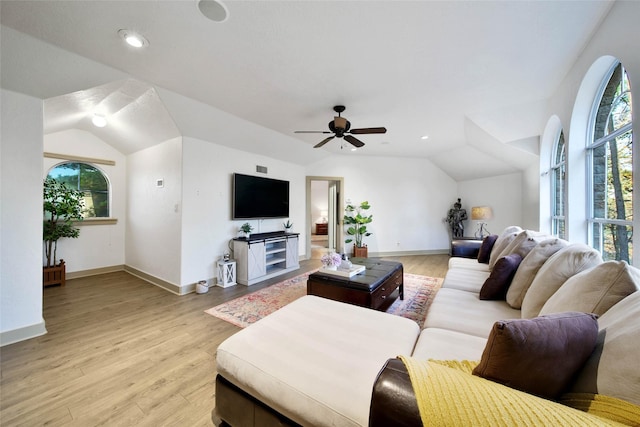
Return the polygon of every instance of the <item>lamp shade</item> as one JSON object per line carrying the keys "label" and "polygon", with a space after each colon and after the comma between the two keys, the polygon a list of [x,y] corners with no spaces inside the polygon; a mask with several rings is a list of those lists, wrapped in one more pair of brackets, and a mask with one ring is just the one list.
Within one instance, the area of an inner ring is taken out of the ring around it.
{"label": "lamp shade", "polygon": [[487,220],[492,219],[493,215],[492,210],[490,207],[486,206],[478,206],[476,207],[472,207],[471,215],[471,219],[474,220]]}

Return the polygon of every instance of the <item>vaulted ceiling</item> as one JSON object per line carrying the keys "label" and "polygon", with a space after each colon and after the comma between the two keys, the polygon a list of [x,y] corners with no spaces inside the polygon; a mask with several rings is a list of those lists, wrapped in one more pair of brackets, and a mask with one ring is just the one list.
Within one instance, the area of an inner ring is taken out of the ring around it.
{"label": "vaulted ceiling", "polygon": [[[179,134],[206,139],[206,113],[193,111],[189,120],[179,120],[185,107],[157,94],[164,90],[194,101],[189,105],[204,105],[279,133],[278,150],[287,149],[290,161],[305,165],[328,155],[417,157],[428,159],[455,179],[462,180],[515,172],[537,162],[538,137],[548,118],[546,104],[613,3],[605,1],[225,1],[229,19],[215,23],[200,12],[197,0],[159,1],[2,1],[0,8],[2,25],[120,71],[124,78],[69,93],[53,78],[33,86],[33,95],[47,98],[45,132],[79,128],[94,132],[126,154]],[[326,130],[336,104],[348,107],[343,114],[356,127],[386,126],[387,134],[357,136],[367,144],[355,152],[341,148],[341,140],[334,140],[320,149],[311,148],[326,135],[293,133],[297,130]],[[99,108],[120,124],[117,131],[90,127],[85,117]],[[139,51],[124,45],[117,32],[121,29],[139,30],[150,44]],[[10,69],[3,51],[2,66],[16,80],[31,77]],[[256,152],[269,154],[269,147],[255,145]]]}

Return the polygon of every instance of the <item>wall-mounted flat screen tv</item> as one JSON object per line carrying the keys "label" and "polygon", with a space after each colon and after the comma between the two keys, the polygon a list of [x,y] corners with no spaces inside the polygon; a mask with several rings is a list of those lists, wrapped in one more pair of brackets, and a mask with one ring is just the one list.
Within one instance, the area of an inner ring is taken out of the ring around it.
{"label": "wall-mounted flat screen tv", "polygon": [[234,173],[233,175],[232,198],[232,219],[238,219],[284,218],[289,216],[289,181],[286,181]]}

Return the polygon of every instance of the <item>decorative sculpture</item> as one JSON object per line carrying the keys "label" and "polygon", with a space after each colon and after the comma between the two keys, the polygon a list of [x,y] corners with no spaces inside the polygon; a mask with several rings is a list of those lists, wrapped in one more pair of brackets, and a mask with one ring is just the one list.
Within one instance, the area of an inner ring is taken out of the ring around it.
{"label": "decorative sculpture", "polygon": [[448,215],[446,220],[450,227],[452,236],[454,238],[459,237],[463,237],[464,233],[464,226],[462,221],[467,220],[467,213],[465,209],[462,209],[461,200],[459,197],[453,208],[449,210]]}

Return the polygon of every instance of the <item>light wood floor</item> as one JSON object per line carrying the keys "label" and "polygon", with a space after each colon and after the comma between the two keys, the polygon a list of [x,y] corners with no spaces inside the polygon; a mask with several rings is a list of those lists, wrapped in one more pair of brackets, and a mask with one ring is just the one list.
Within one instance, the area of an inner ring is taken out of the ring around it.
{"label": "light wood floor", "polygon": [[[67,286],[44,289],[44,317],[49,334],[0,348],[1,368],[0,391],[0,426],[126,426],[137,425],[160,426],[214,426],[211,415],[214,404],[215,352],[219,343],[240,329],[235,326],[206,314],[204,310],[231,299],[318,267],[318,260],[302,261],[300,270],[250,287],[240,285],[224,289],[216,287],[201,295],[176,296],[124,272],[119,272],[67,281]],[[448,255],[431,255],[389,258],[403,262],[405,272],[436,277],[445,277]]]}

